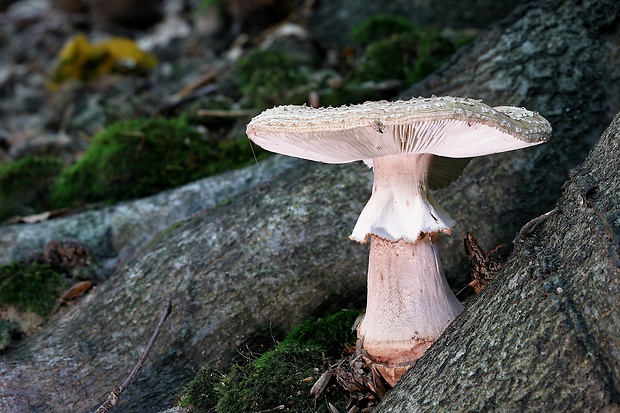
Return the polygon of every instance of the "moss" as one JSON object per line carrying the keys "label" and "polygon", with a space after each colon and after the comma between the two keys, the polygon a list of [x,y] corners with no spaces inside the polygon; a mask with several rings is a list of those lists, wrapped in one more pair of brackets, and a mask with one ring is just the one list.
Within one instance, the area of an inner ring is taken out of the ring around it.
{"label": "moss", "polygon": [[444,36],[441,31],[433,28],[420,28],[415,26],[408,20],[399,16],[380,15],[366,19],[353,28],[350,35],[353,40],[364,47],[363,53],[351,77],[353,81],[370,81],[380,82],[386,80],[397,79],[402,81],[406,85],[410,85],[419,81],[435,70],[442,64],[460,47],[470,40],[471,36],[461,34],[448,37]]}
{"label": "moss", "polygon": [[336,358],[340,357],[344,349],[345,344],[352,345],[356,342],[356,333],[351,329],[360,313],[358,310],[344,310],[324,318],[313,318],[306,320],[294,328],[281,344],[285,345],[289,343],[294,342],[304,345],[315,347],[321,350],[329,357]]}
{"label": "moss", "polygon": [[202,367],[197,373],[194,379],[185,386],[181,400],[179,405],[186,407],[191,407],[199,411],[207,411],[214,408],[217,404],[218,400],[218,394],[215,389],[221,383],[224,376],[217,368],[211,367]]}
{"label": "moss", "polygon": [[252,363],[233,367],[218,391],[220,395],[216,409],[218,413],[252,412],[270,409],[282,405],[286,406],[288,412],[308,412],[316,409],[314,400],[309,396],[309,392],[314,382],[318,377],[316,370],[324,366],[321,352],[314,348],[303,346],[297,343],[292,343],[280,346],[275,350],[269,351]]}
{"label": "moss", "polygon": [[68,282],[48,265],[36,263],[25,264],[16,262],[0,267],[0,307],[12,306],[23,312],[33,312],[44,318],[48,317],[57,308],[57,300],[68,287]]}
{"label": "moss", "polygon": [[151,195],[208,176],[251,163],[254,159],[246,138],[232,141],[208,142],[198,130],[183,118],[164,119],[160,118],[153,118],[114,123],[94,137],[91,144],[80,160],[62,172],[52,187],[51,200],[54,207],[68,206],[82,203],[99,202],[109,203]]}
{"label": "moss", "polygon": [[263,109],[280,104],[288,104],[303,103],[306,99],[300,97],[296,89],[306,84],[308,80],[306,75],[299,69],[299,65],[286,53],[266,50],[253,50],[240,60],[235,70],[238,87],[242,94],[258,109]]}
{"label": "moss", "polygon": [[362,21],[352,28],[350,34],[351,39],[364,46],[374,42],[405,33],[417,33],[417,28],[409,20],[401,16],[381,15],[376,15],[368,18]]}
{"label": "moss", "polygon": [[398,79],[409,85],[417,82],[434,71],[456,51],[456,47],[453,43],[441,36],[437,30],[426,30],[418,34],[408,33],[398,35],[371,43],[367,48],[356,69],[356,77],[362,80],[371,80],[377,82],[392,79]]}
{"label": "moss", "polygon": [[350,329],[360,312],[355,310],[345,310],[324,318],[313,318],[305,321],[296,327],[276,348],[251,361],[233,366],[227,374],[223,375],[210,366],[200,370],[193,381],[187,385],[181,398],[181,404],[202,411],[212,409],[217,398],[216,412],[220,413],[261,411],[284,405],[287,412],[328,412],[327,401],[342,408],[347,400],[343,394],[331,389],[326,390],[317,401],[309,396],[310,389],[325,369],[341,355],[346,344],[354,344],[356,335]]}
{"label": "moss", "polygon": [[62,165],[60,160],[54,157],[48,156],[34,157],[28,156],[15,161],[0,165],[0,221],[15,215],[26,215],[43,211],[49,208],[49,189],[54,179],[60,173]]}

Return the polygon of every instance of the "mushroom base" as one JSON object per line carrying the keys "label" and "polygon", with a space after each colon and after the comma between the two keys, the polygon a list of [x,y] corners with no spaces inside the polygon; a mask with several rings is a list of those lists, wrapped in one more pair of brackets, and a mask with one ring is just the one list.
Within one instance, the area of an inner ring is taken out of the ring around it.
{"label": "mushroom base", "polygon": [[416,360],[420,358],[424,353],[435,341],[425,341],[417,344],[408,351],[401,355],[403,361],[399,363],[396,363],[396,359],[392,358],[391,362],[381,361],[381,358],[376,359],[371,356],[361,347],[359,350],[367,366],[377,373],[393,388],[402,376],[406,373]]}
{"label": "mushroom base", "polygon": [[426,234],[415,243],[409,243],[403,240],[391,242],[372,235],[369,261],[368,280],[368,293],[366,313],[363,320],[358,327],[358,351],[371,363],[382,366],[385,373],[381,375],[392,385],[425,351],[443,332],[446,328],[463,309],[462,305],[453,294],[445,278],[441,264],[437,234]]}

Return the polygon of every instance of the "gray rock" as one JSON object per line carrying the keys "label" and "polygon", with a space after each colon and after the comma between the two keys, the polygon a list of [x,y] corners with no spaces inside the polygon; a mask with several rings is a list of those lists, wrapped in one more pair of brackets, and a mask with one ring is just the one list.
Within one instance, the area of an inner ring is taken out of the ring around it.
{"label": "gray rock", "polygon": [[[486,291],[475,299],[383,402],[377,412],[464,411],[532,412],[541,411],[581,412],[586,411],[619,412],[619,319],[617,305],[619,262],[618,196],[620,182],[617,178],[620,118],[616,119],[581,166],[571,171],[587,153],[611,115],[619,111],[616,53],[620,6],[613,1],[561,2],[550,1],[514,12],[512,23],[496,27],[447,65],[410,92],[414,94],[466,93],[492,103],[505,102],[537,109],[553,123],[554,139],[537,149],[475,160],[457,184],[457,194],[444,192],[438,197],[449,212],[454,204],[462,207],[461,230],[470,230],[489,247],[512,240],[526,220],[556,207],[562,212],[523,232],[508,263]],[[446,244],[456,248],[461,235],[457,230]],[[483,186],[493,185],[485,194],[489,202],[478,202]],[[457,268],[451,256],[446,258],[448,268]]]}
{"label": "gray rock", "polygon": [[164,297],[172,298],[173,310],[141,376],[126,392],[118,411],[145,411],[170,405],[174,396],[199,367],[208,363],[226,367],[237,349],[247,344],[271,343],[310,314],[363,306],[367,247],[348,241],[348,235],[370,190],[370,173],[364,165],[324,165],[298,160],[287,160],[294,167],[282,168],[280,174],[270,179],[268,191],[261,186],[214,209],[207,209],[167,232],[165,236],[129,261],[80,303],[61,312],[38,333],[29,337],[0,360],[1,379],[0,410],[16,412],[36,411],[75,412],[94,410],[129,372],[146,344],[160,314]]}
{"label": "gray rock", "polygon": [[27,258],[30,251],[42,250],[46,243],[54,239],[70,238],[89,245],[100,260],[127,261],[137,250],[146,245],[159,233],[174,224],[189,218],[196,213],[213,208],[245,192],[258,190],[272,180],[298,167],[294,160],[281,157],[273,157],[260,163],[243,169],[228,172],[215,177],[206,178],[147,198],[125,202],[108,207],[86,211],[69,216],[33,224],[18,224],[0,227],[0,264],[13,260],[23,260]]}

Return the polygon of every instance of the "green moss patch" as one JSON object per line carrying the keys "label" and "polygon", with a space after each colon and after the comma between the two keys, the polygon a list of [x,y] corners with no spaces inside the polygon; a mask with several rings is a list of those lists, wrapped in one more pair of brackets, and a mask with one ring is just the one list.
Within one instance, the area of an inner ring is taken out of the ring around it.
{"label": "green moss patch", "polygon": [[153,118],[114,123],[94,137],[91,144],[80,160],[62,172],[52,187],[51,198],[53,207],[60,207],[86,203],[99,202],[110,203],[147,196],[208,176],[255,161],[246,138],[233,141],[210,142],[192,125],[183,118],[164,119],[160,118]]}
{"label": "green moss patch", "polygon": [[199,412],[208,411],[216,407],[220,394],[216,391],[216,387],[221,385],[224,375],[217,368],[211,367],[202,367],[196,374],[193,380],[186,385],[183,391],[181,402],[182,406],[191,407]]}
{"label": "green moss patch", "polygon": [[25,264],[21,263],[14,263],[0,267],[0,308],[14,307],[23,312],[32,312],[46,319],[56,308],[58,299],[68,287],[68,282],[48,265],[36,263]]}
{"label": "green moss patch", "polygon": [[283,405],[287,407],[287,412],[307,412],[315,410],[315,402],[309,395],[310,387],[319,376],[317,372],[326,369],[320,351],[294,343],[291,343],[268,352],[252,363],[233,367],[222,384],[218,389],[220,394],[216,411],[222,413],[252,412],[270,409]]}
{"label": "green moss patch", "polygon": [[381,15],[377,15],[363,20],[351,29],[350,35],[351,39],[361,45],[365,46],[371,43],[405,33],[414,34],[419,30],[407,19],[401,16]]}
{"label": "green moss patch", "polygon": [[295,90],[309,82],[307,76],[299,69],[299,65],[287,54],[283,52],[264,50],[253,50],[240,60],[235,71],[238,87],[242,94],[257,108],[262,110],[279,104],[299,104],[305,102],[305,96],[302,92],[303,98]]}
{"label": "green moss patch", "polygon": [[44,211],[49,208],[49,188],[56,177],[62,169],[61,161],[55,157],[47,156],[38,157],[29,156],[0,165],[0,222],[16,215],[27,215]]}
{"label": "green moss patch", "polygon": [[285,412],[329,412],[328,402],[342,410],[347,400],[347,396],[332,389],[326,389],[316,401],[309,393],[311,388],[323,372],[342,354],[346,344],[354,344],[356,335],[350,329],[360,312],[353,310],[346,310],[324,318],[307,320],[295,328],[276,348],[251,361],[233,366],[228,373],[224,374],[209,366],[200,370],[193,381],[187,385],[181,397],[181,404],[199,411],[216,411],[220,413],[255,412],[283,406]]}
{"label": "green moss patch", "polygon": [[443,37],[436,30],[427,30],[418,34],[414,33],[405,33],[369,44],[356,69],[356,76],[363,80],[371,80],[377,82],[393,79],[401,80],[407,85],[416,83],[434,71],[456,51],[456,47],[448,40]]}
{"label": "green moss patch", "polygon": [[399,16],[392,16],[383,15],[372,17],[363,21],[351,30],[350,37],[364,48],[362,55],[352,75],[353,79],[359,81],[371,81],[378,82],[395,79],[403,81],[404,85],[411,85],[421,80],[438,68],[461,46],[467,41],[462,36],[457,38],[447,38],[439,29],[416,27],[408,20]]}
{"label": "green moss patch", "polygon": [[355,344],[356,338],[356,333],[351,329],[359,315],[359,311],[355,310],[344,310],[324,318],[313,318],[306,320],[299,325],[295,327],[283,341],[281,345],[286,345],[293,342],[313,347],[319,349],[329,357],[334,358],[338,358],[342,353],[345,345],[351,345]]}

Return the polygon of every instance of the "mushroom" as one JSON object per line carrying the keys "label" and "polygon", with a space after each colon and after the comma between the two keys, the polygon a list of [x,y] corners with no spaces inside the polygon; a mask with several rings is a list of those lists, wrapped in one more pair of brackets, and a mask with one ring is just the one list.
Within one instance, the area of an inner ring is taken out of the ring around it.
{"label": "mushroom", "polygon": [[438,233],[450,234],[454,221],[439,205],[429,190],[443,188],[459,176],[472,157],[524,148],[545,142],[551,134],[550,123],[537,113],[518,107],[491,107],[478,100],[466,98],[436,96],[393,102],[369,102],[359,105],[317,109],[304,106],[282,106],[266,110],[251,120],[247,127],[248,137],[264,149],[281,154],[327,163],[344,163],[362,160],[374,170],[374,179],[371,197],[361,213],[350,238],[361,243],[371,240],[368,271],[367,306],[364,319],[358,326],[357,348],[372,367],[392,386],[438,337],[463,309],[445,279],[439,252]]}

